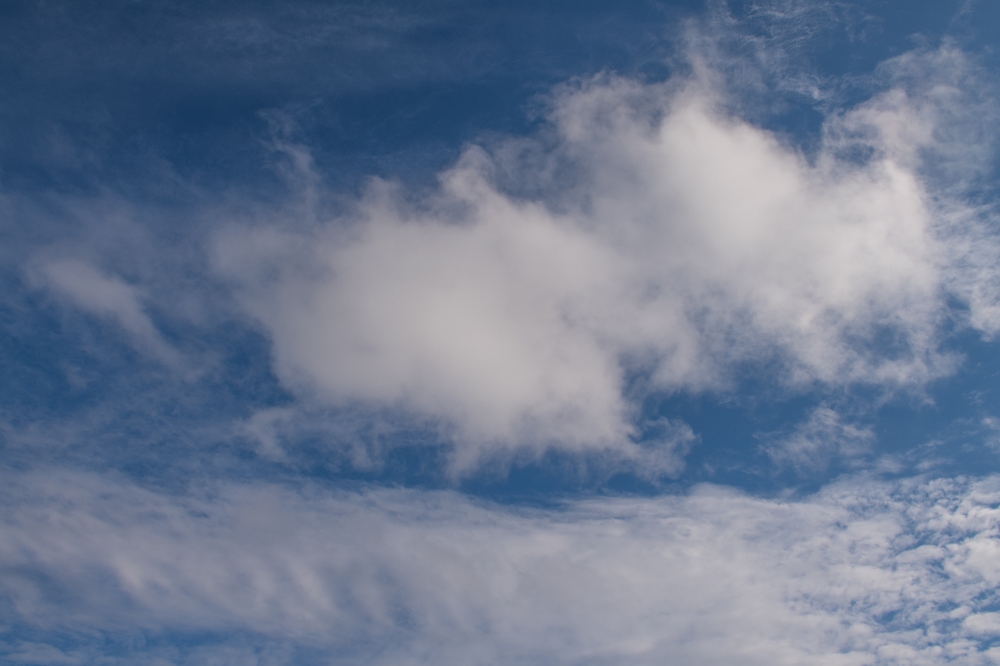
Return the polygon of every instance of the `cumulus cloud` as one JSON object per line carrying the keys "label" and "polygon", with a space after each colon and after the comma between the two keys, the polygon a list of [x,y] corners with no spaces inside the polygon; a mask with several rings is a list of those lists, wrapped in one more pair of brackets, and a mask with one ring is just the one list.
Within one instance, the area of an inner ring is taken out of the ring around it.
{"label": "cumulus cloud", "polygon": [[609,75],[565,85],[553,94],[546,137],[513,140],[490,151],[471,146],[453,168],[440,175],[440,190],[422,199],[376,180],[353,213],[301,232],[281,231],[280,224],[228,230],[215,245],[215,267],[233,282],[243,304],[271,333],[277,374],[289,387],[332,404],[402,409],[443,427],[458,445],[459,468],[498,451],[599,450],[635,455],[638,430],[635,377],[644,377],[644,391],[721,391],[750,370],[792,389],[866,384],[889,390],[917,386],[955,370],[957,359],[939,351],[942,326],[951,317],[949,297],[967,304],[972,325],[993,331],[990,258],[998,245],[956,192],[970,179],[951,168],[970,133],[961,131],[963,91],[954,84],[954,74],[971,68],[954,48],[921,56],[938,84],[914,83],[915,57],[887,64],[891,88],[853,110],[830,115],[819,151],[810,156],[729,112],[724,91],[708,68],[686,80],[649,85]]}
{"label": "cumulus cloud", "polygon": [[[3,486],[0,590],[10,602],[4,621],[47,633],[68,632],[77,639],[59,644],[63,649],[98,650],[85,637],[95,630],[126,637],[137,634],[244,636],[215,646],[220,650],[247,649],[246,643],[284,647],[270,663],[288,663],[289,646],[314,649],[325,660],[372,663],[662,663],[666,660],[692,664],[995,664],[997,586],[1000,582],[1000,480],[912,480],[889,484],[857,478],[845,480],[804,501],[769,501],[710,486],[680,497],[582,500],[549,511],[487,505],[450,492],[371,490],[359,493],[230,484],[198,497],[161,495],[112,479],[73,473],[37,473],[6,478]],[[140,660],[143,642],[137,641],[125,659]]]}

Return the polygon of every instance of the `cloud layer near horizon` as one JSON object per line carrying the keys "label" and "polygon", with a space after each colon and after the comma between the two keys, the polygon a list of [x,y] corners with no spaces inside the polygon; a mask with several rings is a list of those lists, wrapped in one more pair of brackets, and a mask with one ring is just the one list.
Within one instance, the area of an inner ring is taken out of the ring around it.
{"label": "cloud layer near horizon", "polygon": [[[103,649],[85,636],[108,631],[133,646],[123,658],[133,664],[166,656],[174,663],[211,663],[212,651],[227,663],[253,658],[257,664],[318,662],[398,664],[441,663],[659,664],[667,660],[698,666],[712,664],[990,664],[998,662],[1000,557],[1000,479],[879,482],[863,477],[841,480],[805,502],[759,499],[708,485],[685,496],[575,501],[552,510],[504,508],[445,492],[373,489],[357,492],[228,483],[202,494],[179,497],[152,492],[113,478],[69,472],[36,473],[4,478],[0,546],[1,586],[20,629],[73,638],[77,651],[61,655],[50,645],[48,663],[96,662]],[[12,664],[44,646],[19,643],[2,646]],[[173,653],[159,654],[158,635],[170,635]],[[312,660],[281,651],[290,645],[315,653]],[[180,651],[187,635],[202,636]]]}
{"label": "cloud layer near horizon", "polygon": [[[993,237],[961,195],[975,175],[975,161],[960,150],[970,139],[971,92],[952,85],[957,73],[970,82],[970,66],[960,52],[944,47],[940,51],[907,55],[883,66],[892,73],[890,89],[852,111],[829,116],[819,150],[809,155],[735,115],[716,74],[701,63],[692,78],[653,85],[606,76],[565,86],[553,94],[546,137],[510,140],[488,151],[472,146],[453,168],[441,175],[440,191],[419,199],[377,180],[354,213],[297,233],[283,230],[284,222],[228,230],[215,245],[215,268],[234,282],[244,306],[263,323],[273,340],[277,375],[301,395],[343,406],[402,409],[442,426],[457,445],[456,469],[465,469],[503,451],[602,450],[670,472],[680,468],[676,441],[661,448],[636,446],[638,409],[634,396],[649,392],[724,390],[749,369],[788,389],[864,385],[890,391],[921,386],[956,369],[958,360],[939,349],[944,327],[969,323],[990,335],[997,328]],[[307,195],[317,187],[304,147],[281,145],[298,164]],[[962,315],[948,299],[970,309]],[[929,72],[914,84],[914,71]]]}

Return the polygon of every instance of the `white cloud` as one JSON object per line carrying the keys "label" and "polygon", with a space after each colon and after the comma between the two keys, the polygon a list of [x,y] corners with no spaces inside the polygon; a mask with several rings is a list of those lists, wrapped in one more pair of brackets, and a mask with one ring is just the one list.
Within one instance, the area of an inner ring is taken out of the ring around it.
{"label": "white cloud", "polygon": [[486,505],[452,493],[411,490],[373,490],[358,494],[309,488],[299,493],[273,486],[226,485],[200,498],[163,496],[113,479],[69,473],[35,474],[5,478],[0,556],[2,594],[14,604],[12,620],[32,626],[36,636],[106,631],[120,637],[143,633],[257,635],[254,640],[315,648],[329,659],[370,663],[662,663],[667,660],[690,664],[989,664],[1000,573],[1000,479],[913,481],[888,484],[858,479],[846,480],[803,502],[757,499],[715,487],[703,487],[681,497],[583,500],[545,511]]}
{"label": "white cloud", "polygon": [[836,459],[851,463],[868,454],[876,438],[871,428],[845,422],[839,413],[828,407],[822,406],[813,410],[805,421],[797,425],[792,433],[764,444],[763,449],[778,466],[791,466],[800,472],[823,471]]}
{"label": "white cloud", "polygon": [[66,298],[75,306],[91,314],[111,318],[128,333],[133,344],[139,350],[174,368],[179,368],[184,363],[180,353],[165,340],[143,308],[141,290],[113,275],[105,275],[89,264],[75,259],[37,261],[29,271],[34,282]]}
{"label": "white cloud", "polygon": [[941,286],[969,308],[963,315],[972,327],[992,337],[1000,330],[1000,251],[995,210],[983,201],[983,193],[992,190],[1000,111],[995,81],[984,77],[965,54],[947,42],[939,50],[916,50],[885,62],[879,69],[892,88],[848,114],[839,115],[827,122],[827,140],[839,153],[877,148],[882,154],[920,175],[927,189],[925,196],[934,213],[933,232],[940,242],[936,259],[941,271]]}
{"label": "white cloud", "polygon": [[[725,100],[706,73],[691,81],[649,85],[607,76],[566,86],[554,95],[550,119],[555,140],[514,140],[490,153],[474,146],[444,175],[438,193],[415,203],[393,186],[376,181],[354,214],[304,232],[281,232],[276,225],[230,230],[216,244],[215,267],[235,283],[243,305],[270,331],[278,376],[290,387],[333,404],[402,409],[444,426],[457,444],[457,470],[502,451],[605,450],[635,457],[636,402],[624,395],[630,371],[648,374],[652,391],[720,390],[749,366],[790,387],[872,385],[888,389],[917,387],[956,368],[956,359],[938,351],[949,295],[969,303],[972,324],[991,332],[996,297],[985,289],[995,271],[987,260],[998,247],[979,224],[963,223],[976,213],[935,186],[954,191],[960,175],[934,181],[927,169],[941,175],[958,154],[960,89],[911,81],[916,65],[905,57],[890,65],[895,87],[855,110],[830,116],[823,146],[809,159],[771,134],[722,111]],[[961,55],[947,48],[923,57],[944,80],[963,67]],[[971,238],[980,254],[969,263]]]}
{"label": "white cloud", "polygon": [[279,461],[287,460],[287,456],[280,441],[280,434],[289,420],[294,419],[296,415],[293,409],[279,407],[277,408],[269,408],[256,412],[238,426],[240,433],[249,437],[256,442],[256,450],[259,455],[267,459]]}

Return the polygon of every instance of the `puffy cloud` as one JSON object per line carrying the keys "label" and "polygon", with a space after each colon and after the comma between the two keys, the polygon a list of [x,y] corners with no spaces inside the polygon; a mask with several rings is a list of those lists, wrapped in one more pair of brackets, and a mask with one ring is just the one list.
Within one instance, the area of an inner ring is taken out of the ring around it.
{"label": "puffy cloud", "polygon": [[[951,296],[969,304],[972,324],[990,331],[995,297],[978,286],[992,280],[988,258],[997,246],[981,225],[965,223],[975,211],[944,193],[960,176],[934,178],[957,152],[944,124],[955,132],[962,91],[926,85],[922,97],[906,77],[914,63],[903,59],[886,67],[897,73],[892,89],[851,111],[831,115],[819,151],[808,156],[769,132],[733,116],[708,70],[691,79],[650,86],[608,75],[562,87],[552,97],[549,134],[542,138],[513,140],[489,152],[473,146],[440,180],[440,190],[421,200],[377,180],[352,214],[302,232],[279,231],[275,226],[231,230],[218,238],[215,266],[235,283],[242,302],[272,335],[277,373],[288,386],[332,404],[402,409],[443,426],[458,445],[456,463],[460,469],[499,451],[602,450],[633,459],[638,455],[635,376],[646,377],[645,390],[698,391],[723,389],[749,369],[788,387],[872,385],[890,390],[921,385],[956,368],[956,359],[938,350]],[[954,50],[925,56],[949,76],[965,62]],[[971,238],[983,256],[969,264]]]}
{"label": "puffy cloud", "polygon": [[449,492],[371,490],[360,493],[229,484],[197,497],[163,495],[103,476],[40,472],[4,478],[0,588],[10,603],[4,622],[31,628],[34,653],[42,654],[46,637],[75,636],[54,645],[82,654],[97,649],[86,638],[94,630],[125,638],[132,663],[143,657],[143,642],[127,639],[134,634],[221,636],[217,649],[282,654],[267,663],[288,663],[297,646],[340,661],[374,663],[663,663],[665,659],[690,664],[989,664],[996,627],[1000,480],[912,480],[888,484],[858,478],[845,480],[804,501],[766,500],[708,486],[679,497],[579,500],[550,511],[488,505]]}

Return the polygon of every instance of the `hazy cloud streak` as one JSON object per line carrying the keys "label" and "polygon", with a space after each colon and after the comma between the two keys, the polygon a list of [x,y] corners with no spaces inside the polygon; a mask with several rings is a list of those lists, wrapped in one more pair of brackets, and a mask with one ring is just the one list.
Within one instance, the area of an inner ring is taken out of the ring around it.
{"label": "hazy cloud streak", "polygon": [[445,492],[372,490],[360,494],[308,488],[300,493],[274,486],[227,484],[202,497],[169,497],[106,478],[64,472],[40,473],[5,480],[0,553],[3,593],[13,603],[13,620],[51,631],[251,632],[261,640],[321,647],[326,655],[377,663],[498,663],[521,659],[560,663],[661,663],[666,658],[686,663],[985,664],[999,656],[991,646],[1000,626],[993,611],[1000,574],[1000,492],[997,478],[974,483],[952,480],[879,483],[860,478],[841,481],[809,501],[772,501],[708,486],[682,497],[583,500],[549,511],[497,507]]}

